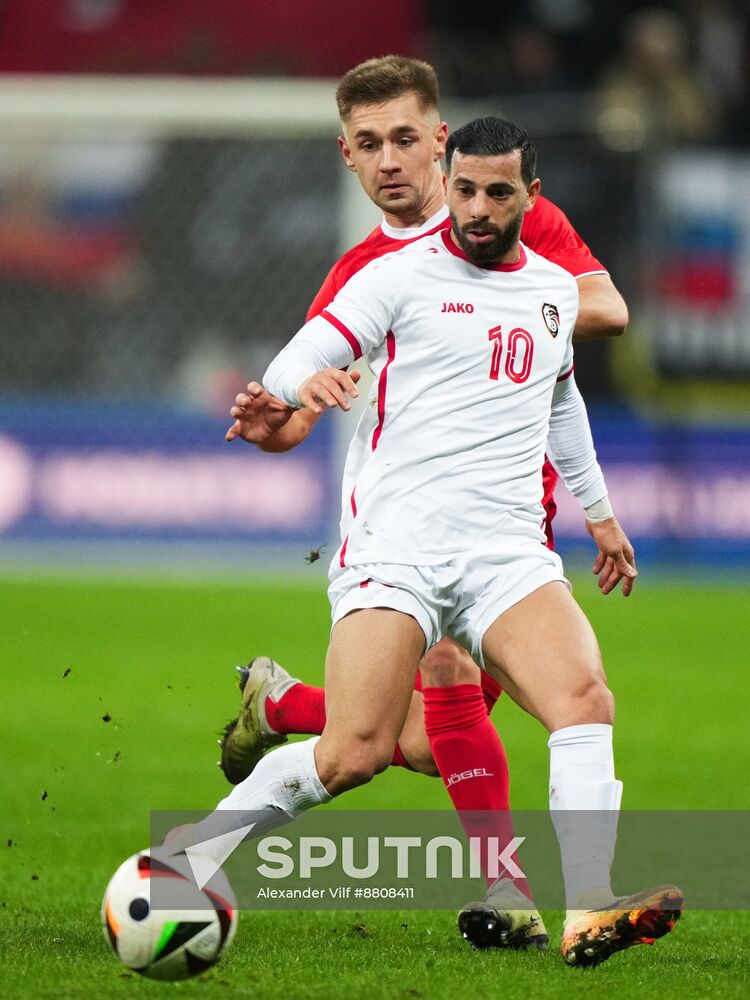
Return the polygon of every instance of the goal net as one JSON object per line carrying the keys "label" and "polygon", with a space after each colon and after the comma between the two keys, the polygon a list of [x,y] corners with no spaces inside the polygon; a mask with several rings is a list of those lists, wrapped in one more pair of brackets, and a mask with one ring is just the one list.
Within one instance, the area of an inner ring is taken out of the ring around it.
{"label": "goal net", "polygon": [[332,261],[370,229],[377,216],[343,166],[336,147],[338,128],[332,83],[326,81],[9,77],[0,79],[0,291],[4,332],[0,342],[0,389],[27,394],[43,386],[47,392],[159,399],[188,394],[197,405],[224,406],[247,376],[261,374],[271,357],[299,326]]}

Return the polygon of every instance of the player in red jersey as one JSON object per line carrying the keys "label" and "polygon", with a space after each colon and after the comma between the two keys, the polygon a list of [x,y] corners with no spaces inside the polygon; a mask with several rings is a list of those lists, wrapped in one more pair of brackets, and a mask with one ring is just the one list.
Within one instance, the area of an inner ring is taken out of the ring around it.
{"label": "player in red jersey", "polygon": [[[334,265],[309,310],[308,319],[324,311],[341,287],[368,262],[449,225],[440,163],[448,131],[437,110],[437,82],[432,68],[415,60],[387,56],[355,67],[340,82],[336,95],[344,134],[338,143],[347,166],[356,173],[367,195],[385,212],[382,224]],[[509,777],[504,748],[488,715],[500,694],[499,686],[457,644],[445,638],[426,654],[393,762],[432,775],[440,774],[458,812],[509,809]],[[324,690],[299,683],[269,659],[261,656],[242,669],[243,709],[239,719],[229,724],[222,744],[222,764],[229,780],[239,782],[251,771],[265,750],[286,740],[286,733],[321,733],[325,724]],[[579,280],[580,306],[575,341],[621,334],[627,325],[627,308],[601,263],[591,253],[559,208],[542,197],[524,217],[521,240],[532,249],[565,268]],[[310,410],[292,410],[268,395],[258,383],[250,383],[247,392],[239,395],[231,412],[236,421],[226,434],[229,441],[239,436],[266,451],[286,451],[303,441],[320,415]],[[515,912],[510,901],[469,917],[468,936],[477,945],[541,944],[547,941],[543,925],[529,917],[535,911]],[[552,546],[553,490],[558,476],[548,462],[542,473],[547,537]],[[601,589],[607,594],[618,582],[616,567],[597,561]],[[625,580],[624,593],[628,594],[633,581]]]}

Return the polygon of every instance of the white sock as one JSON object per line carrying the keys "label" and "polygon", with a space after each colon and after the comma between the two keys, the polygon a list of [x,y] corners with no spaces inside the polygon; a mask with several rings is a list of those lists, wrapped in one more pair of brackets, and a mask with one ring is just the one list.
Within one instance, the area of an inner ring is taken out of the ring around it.
{"label": "white sock", "polygon": [[550,751],[550,810],[560,847],[567,908],[585,908],[581,902],[612,899],[610,872],[613,859],[617,832],[617,821],[622,793],[622,782],[615,780],[612,744],[612,726],[603,724],[587,724],[563,728],[551,734],[548,744]]}
{"label": "white sock", "polygon": [[[238,835],[233,847],[248,834],[255,838],[291,821],[306,809],[329,801],[331,797],[319,779],[314,759],[314,748],[319,738],[317,736],[306,741],[288,744],[265,755],[250,775],[230,792],[207,817],[190,829],[189,839],[191,846],[199,845],[201,854],[221,865],[227,855],[226,836]],[[176,849],[181,850],[185,845],[174,843]]]}
{"label": "white sock", "polygon": [[314,750],[320,736],[316,736],[306,741],[287,744],[274,750],[263,757],[252,773],[232,790],[217,806],[216,810],[249,811],[271,809],[283,811],[291,820],[313,806],[327,802],[332,798],[321,782],[315,765]]}

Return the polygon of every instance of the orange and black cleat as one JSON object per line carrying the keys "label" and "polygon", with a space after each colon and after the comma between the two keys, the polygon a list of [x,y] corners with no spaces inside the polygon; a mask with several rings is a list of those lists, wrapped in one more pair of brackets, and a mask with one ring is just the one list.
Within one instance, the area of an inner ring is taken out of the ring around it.
{"label": "orange and black cleat", "polygon": [[588,910],[569,911],[563,932],[562,954],[567,964],[577,967],[592,967],[600,964],[617,952],[638,944],[653,944],[655,940],[669,933],[681,915],[684,900],[681,890],[674,886],[667,885],[646,890],[629,896],[616,898],[606,906]]}

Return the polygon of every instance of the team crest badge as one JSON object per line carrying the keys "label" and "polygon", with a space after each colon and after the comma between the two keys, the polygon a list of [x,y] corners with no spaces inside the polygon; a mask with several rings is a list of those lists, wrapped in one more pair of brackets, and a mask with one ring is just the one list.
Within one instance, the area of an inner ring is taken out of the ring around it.
{"label": "team crest badge", "polygon": [[552,336],[556,337],[559,331],[560,325],[560,319],[557,307],[553,304],[545,303],[542,307],[542,314],[546,326]]}

